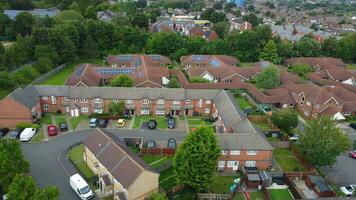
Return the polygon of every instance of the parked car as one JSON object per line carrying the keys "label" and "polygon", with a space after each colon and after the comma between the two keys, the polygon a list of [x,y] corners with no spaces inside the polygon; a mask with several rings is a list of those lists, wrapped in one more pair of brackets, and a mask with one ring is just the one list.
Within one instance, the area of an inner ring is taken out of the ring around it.
{"label": "parked car", "polygon": [[87,200],[93,198],[94,194],[85,180],[78,174],[75,174],[70,177],[70,185],[71,187],[77,194],[82,200]]}
{"label": "parked car", "polygon": [[175,119],[172,117],[171,117],[167,119],[167,126],[170,130],[171,129],[175,128]]}
{"label": "parked car", "polygon": [[64,132],[62,131],[68,131],[68,127],[66,122],[61,122],[59,125],[59,126],[60,131]]}
{"label": "parked car", "polygon": [[1,128],[0,131],[0,138],[5,136],[10,130],[9,128]]}
{"label": "parked car", "polygon": [[96,118],[91,118],[89,122],[89,127],[94,128],[98,126],[99,120]]}
{"label": "parked car", "polygon": [[356,130],[356,123],[351,123],[348,125],[352,128]]}
{"label": "parked car", "polygon": [[125,124],[126,120],[124,119],[118,119],[117,123],[117,127],[122,128],[126,125]]}
{"label": "parked car", "polygon": [[355,192],[356,186],[356,185],[348,185],[346,186],[340,187],[340,189],[347,197],[351,197],[354,192]]}
{"label": "parked car", "polygon": [[100,128],[106,128],[108,123],[108,120],[104,119],[100,119],[98,125]]}
{"label": "parked car", "polygon": [[147,127],[150,129],[155,129],[157,125],[157,121],[152,119],[147,122]]}
{"label": "parked car", "polygon": [[58,134],[57,127],[54,125],[48,125],[47,128],[47,132],[48,136],[54,136]]}
{"label": "parked car", "polygon": [[289,134],[288,136],[289,140],[294,141],[295,141],[299,140],[300,136],[300,135],[295,133],[293,134]]}
{"label": "parked car", "polygon": [[155,148],[156,146],[155,141],[153,140],[148,140],[147,144],[147,148]]}
{"label": "parked car", "polygon": [[30,141],[32,138],[36,133],[36,129],[34,128],[25,128],[21,134],[20,135],[20,141],[26,142],[24,141]]}
{"label": "parked car", "polygon": [[354,150],[350,152],[349,155],[350,157],[356,159],[356,150]]}
{"label": "parked car", "polygon": [[21,128],[17,128],[15,129],[11,131],[10,131],[9,135],[10,139],[19,139],[21,132],[25,129]]}
{"label": "parked car", "polygon": [[176,149],[176,147],[177,147],[175,138],[169,138],[168,141],[168,148],[171,149]]}

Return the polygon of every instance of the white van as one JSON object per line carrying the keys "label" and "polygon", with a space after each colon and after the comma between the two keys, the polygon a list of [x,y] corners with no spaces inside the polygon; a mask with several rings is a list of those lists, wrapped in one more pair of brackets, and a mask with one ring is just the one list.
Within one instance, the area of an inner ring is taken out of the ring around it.
{"label": "white van", "polygon": [[70,177],[70,184],[72,188],[79,196],[82,200],[86,200],[91,199],[94,195],[92,191],[86,181],[78,174],[75,174]]}
{"label": "white van", "polygon": [[25,128],[20,135],[20,141],[30,141],[33,136],[35,135],[36,131],[36,129],[34,128]]}

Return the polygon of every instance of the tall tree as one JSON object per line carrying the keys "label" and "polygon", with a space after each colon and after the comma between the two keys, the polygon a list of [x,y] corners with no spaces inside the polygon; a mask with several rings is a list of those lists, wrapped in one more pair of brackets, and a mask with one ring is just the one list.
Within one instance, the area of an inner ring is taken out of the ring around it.
{"label": "tall tree", "polygon": [[37,62],[34,67],[35,67],[36,70],[41,73],[45,73],[51,70],[54,66],[54,65],[51,59],[46,57],[41,57],[39,58],[38,58]]}
{"label": "tall tree", "polygon": [[259,74],[257,75],[256,79],[256,83],[258,87],[266,89],[272,89],[277,87],[280,83],[279,70],[275,67],[272,66],[265,69]]}
{"label": "tall tree", "polygon": [[228,33],[230,26],[228,22],[219,22],[215,24],[214,24],[212,29],[217,33],[220,38],[223,38],[224,37],[226,33]]}
{"label": "tall tree", "polygon": [[2,13],[0,13],[0,35],[3,35],[1,36],[5,35],[5,32],[6,28],[10,27],[11,26],[11,22],[10,18],[6,15]]}
{"label": "tall tree", "polygon": [[24,10],[29,10],[33,8],[33,5],[31,0],[8,0],[8,3],[11,9]]}
{"label": "tall tree", "polygon": [[44,189],[38,189],[34,195],[33,198],[33,200],[57,200],[59,195],[59,191],[58,188],[52,186]]}
{"label": "tall tree", "polygon": [[179,34],[175,33],[169,33],[161,32],[155,34],[151,36],[147,42],[146,49],[148,54],[149,53],[156,54],[160,54],[168,56],[175,52],[176,51],[184,47],[184,41],[182,37]]}
{"label": "tall tree", "polygon": [[322,55],[329,57],[333,57],[337,56],[337,39],[334,37],[329,37],[331,38],[326,38],[322,43],[321,49],[322,53]]}
{"label": "tall tree", "polygon": [[37,45],[35,48],[35,58],[38,59],[42,57],[49,58],[53,63],[54,64],[58,64],[58,55],[55,49],[55,48],[50,45]]}
{"label": "tall tree", "polygon": [[220,146],[216,137],[213,131],[210,127],[202,126],[195,131],[187,135],[183,143],[178,149],[175,155],[174,160],[174,168],[176,172],[177,178],[178,183],[186,185],[192,188],[197,191],[202,191],[206,190],[213,181],[216,176],[216,168],[218,159],[221,151]]}
{"label": "tall tree", "polygon": [[128,75],[124,74],[120,75],[119,75],[112,79],[110,85],[112,87],[133,87],[134,82],[133,82],[132,78]]}
{"label": "tall tree", "polygon": [[315,57],[320,55],[321,53],[321,46],[319,42],[312,38],[307,36],[305,36],[298,42],[297,43],[295,47],[298,52],[301,55],[299,56],[310,57]]}
{"label": "tall tree", "polygon": [[27,200],[32,199],[37,189],[36,183],[35,182],[32,177],[28,176],[24,174],[18,174],[14,177],[13,181],[10,186],[7,194],[7,198],[10,200]]}
{"label": "tall tree", "polygon": [[6,191],[8,186],[9,186],[16,174],[21,173],[27,173],[29,170],[29,163],[25,160],[20,147],[20,143],[18,141],[14,140],[0,140],[0,175],[1,173],[0,180],[0,185],[2,185]]}
{"label": "tall tree", "polygon": [[260,59],[262,60],[269,61],[275,64],[279,63],[281,61],[278,55],[277,48],[275,42],[273,40],[269,40],[265,46],[260,54]]}
{"label": "tall tree", "polygon": [[99,51],[100,53],[98,46],[96,42],[91,35],[88,35],[86,39],[83,44],[82,51],[81,49],[81,53],[84,57],[91,58],[95,58],[99,56]]}
{"label": "tall tree", "polygon": [[295,128],[296,128],[299,122],[297,114],[293,111],[292,110],[282,109],[284,110],[280,110],[274,111],[271,117],[271,119],[272,123],[285,132],[288,133]]}
{"label": "tall tree", "polygon": [[114,116],[118,117],[122,117],[125,111],[125,102],[123,101],[121,101],[117,103],[114,102],[110,103],[109,108],[110,113]]}
{"label": "tall tree", "polygon": [[32,29],[35,21],[32,15],[28,12],[23,12],[19,14],[18,14],[13,22],[13,29],[16,35],[19,34],[23,35],[21,36],[29,35],[32,33]]}
{"label": "tall tree", "polygon": [[180,83],[176,77],[172,77],[169,82],[167,86],[169,88],[181,88],[181,84]]}
{"label": "tall tree", "polygon": [[337,55],[345,61],[352,62],[356,62],[356,33],[349,33],[341,39],[339,41],[337,47]]}
{"label": "tall tree", "polygon": [[332,119],[328,117],[322,117],[319,119],[315,119],[308,121],[305,131],[305,133],[301,136],[300,141],[299,149],[303,156],[305,158],[312,164],[318,167],[327,166],[333,165],[336,161],[337,156],[343,153],[351,148],[351,142],[347,135],[343,133],[341,129],[337,127]]}
{"label": "tall tree", "polygon": [[263,21],[254,14],[252,13],[249,14],[244,16],[243,15],[242,19],[247,22],[251,23],[253,27],[256,27]]}

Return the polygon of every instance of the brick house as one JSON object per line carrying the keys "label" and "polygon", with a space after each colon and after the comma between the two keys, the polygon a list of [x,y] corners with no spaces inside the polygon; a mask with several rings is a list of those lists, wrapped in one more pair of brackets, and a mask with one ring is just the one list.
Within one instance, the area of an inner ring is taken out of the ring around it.
{"label": "brick house", "polygon": [[125,143],[111,133],[101,129],[94,129],[84,141],[84,159],[89,167],[99,178],[99,186],[100,192],[106,196],[113,195],[115,200],[134,200],[145,199],[153,192],[157,192],[159,185],[159,173],[151,168],[139,157],[135,154],[132,153]]}
{"label": "brick house", "polygon": [[346,65],[343,63],[342,59],[335,58],[329,57],[296,57],[298,58],[294,58],[286,59],[284,62],[285,65],[290,66],[296,64],[306,64],[313,68],[315,71],[319,71],[329,69],[327,70],[336,69],[344,69]]}

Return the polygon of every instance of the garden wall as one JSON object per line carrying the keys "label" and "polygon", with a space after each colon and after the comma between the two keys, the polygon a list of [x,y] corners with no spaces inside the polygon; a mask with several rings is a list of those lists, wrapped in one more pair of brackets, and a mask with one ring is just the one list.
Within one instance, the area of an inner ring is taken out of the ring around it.
{"label": "garden wall", "polygon": [[32,84],[39,84],[46,80],[57,73],[65,68],[67,66],[64,64],[62,65],[61,65],[44,74],[40,76],[40,77],[33,81],[32,80]]}
{"label": "garden wall", "polygon": [[176,151],[175,149],[161,148],[142,148],[141,150],[141,154],[146,154],[163,155],[171,156],[175,155],[175,151]]}

